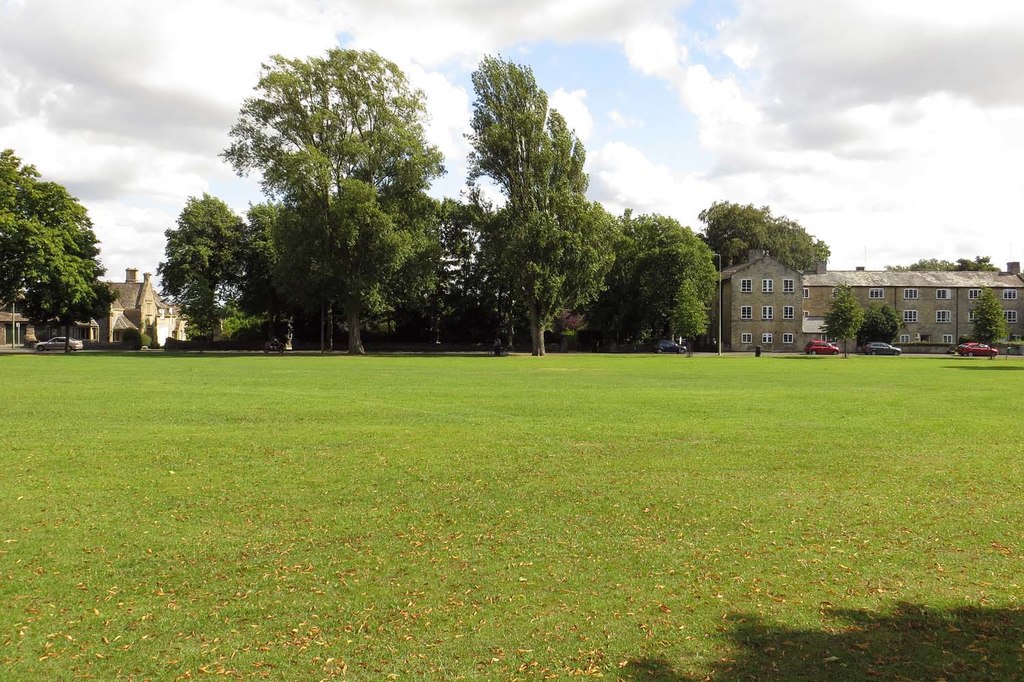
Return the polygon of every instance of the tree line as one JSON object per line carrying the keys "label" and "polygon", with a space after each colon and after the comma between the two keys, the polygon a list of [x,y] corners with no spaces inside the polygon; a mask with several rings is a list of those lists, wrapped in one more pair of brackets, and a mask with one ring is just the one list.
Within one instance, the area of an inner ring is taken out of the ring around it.
{"label": "tree line", "polygon": [[770,209],[718,201],[701,214],[702,235],[664,215],[610,215],[601,204],[587,200],[586,149],[538,85],[530,67],[486,56],[472,76],[475,98],[469,136],[469,191],[458,199],[435,200],[426,194],[432,180],[444,173],[440,152],[425,140],[425,101],[396,65],[372,52],[335,49],[320,57],[294,61],[277,56],[264,65],[253,96],[245,101],[223,156],[240,175],[257,174],[268,200],[239,218],[215,196],[190,197],[174,228],[168,230],[165,258],[159,269],[166,292],[182,305],[194,334],[213,335],[226,307],[252,320],[264,320],[267,333],[277,334],[297,320],[317,319],[322,348],[330,348],[336,327],[347,331],[349,353],[364,353],[363,329],[373,329],[430,341],[484,341],[498,337],[507,345],[527,331],[532,354],[546,354],[545,333],[585,328],[592,342],[637,343],[668,336],[696,337],[706,332],[719,269],[744,260],[748,249],[761,248],[792,267],[807,268],[828,257],[828,247],[789,218],[772,216]]}

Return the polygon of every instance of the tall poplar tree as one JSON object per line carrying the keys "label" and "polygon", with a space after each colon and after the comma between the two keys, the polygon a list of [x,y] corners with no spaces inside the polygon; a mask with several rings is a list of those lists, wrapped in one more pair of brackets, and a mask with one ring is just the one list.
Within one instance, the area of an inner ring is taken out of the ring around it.
{"label": "tall poplar tree", "polygon": [[469,156],[471,182],[487,176],[498,186],[506,198],[502,219],[487,222],[480,240],[485,259],[498,265],[502,278],[511,281],[528,310],[533,355],[543,356],[545,351],[543,334],[560,310],[585,305],[599,293],[613,258],[611,249],[616,228],[615,220],[599,205],[585,200],[589,178],[584,171],[585,151],[582,143],[557,111],[549,110],[547,94],[537,85],[531,68],[486,56],[472,76],[476,98],[469,137],[473,149]]}
{"label": "tall poplar tree", "polygon": [[295,61],[276,55],[263,68],[253,96],[245,101],[231,135],[233,142],[223,155],[240,175],[258,170],[265,192],[283,201],[293,219],[283,220],[278,227],[278,256],[294,273],[297,260],[305,264],[297,269],[315,273],[301,299],[320,298],[328,304],[340,304],[347,317],[350,353],[364,353],[360,330],[361,315],[387,305],[388,282],[414,250],[423,246],[433,207],[423,196],[431,179],[443,173],[441,153],[424,138],[425,111],[423,93],[411,87],[398,66],[373,52],[333,49],[323,57]]}
{"label": "tall poplar tree", "polygon": [[832,304],[824,317],[824,329],[829,338],[842,339],[844,357],[848,357],[847,348],[847,339],[855,337],[863,322],[865,313],[849,286],[844,285],[838,288]]}

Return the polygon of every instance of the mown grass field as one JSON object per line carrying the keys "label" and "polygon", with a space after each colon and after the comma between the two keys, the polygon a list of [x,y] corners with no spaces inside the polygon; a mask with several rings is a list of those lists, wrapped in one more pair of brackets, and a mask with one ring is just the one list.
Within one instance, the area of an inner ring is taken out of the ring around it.
{"label": "mown grass field", "polygon": [[586,674],[626,680],[1024,679],[1024,468],[1021,451],[1023,363],[1021,359],[593,356],[422,357],[85,354],[0,356],[0,603],[0,679],[196,679],[214,675],[281,680],[347,679],[541,679]]}

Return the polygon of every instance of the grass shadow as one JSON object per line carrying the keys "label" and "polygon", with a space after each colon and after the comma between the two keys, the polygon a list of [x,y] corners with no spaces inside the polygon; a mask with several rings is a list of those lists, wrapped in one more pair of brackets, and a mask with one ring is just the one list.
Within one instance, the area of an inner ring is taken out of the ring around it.
{"label": "grass shadow", "polygon": [[976,363],[968,364],[948,365],[944,368],[951,369],[969,370],[1008,371],[1024,371],[1024,366],[1015,364],[1014,365],[998,364],[992,361],[992,364],[986,364]]}
{"label": "grass shadow", "polygon": [[700,677],[690,677],[677,671],[667,659],[659,657],[638,659],[619,672],[621,679],[643,682],[695,682],[698,678],[729,681],[752,680],[941,680],[1024,680],[1024,609],[998,609],[967,607],[938,611],[922,605],[902,603],[886,614],[860,610],[822,610],[822,628],[805,631],[767,623],[756,616],[738,615],[730,619],[725,637],[736,653],[721,660]]}

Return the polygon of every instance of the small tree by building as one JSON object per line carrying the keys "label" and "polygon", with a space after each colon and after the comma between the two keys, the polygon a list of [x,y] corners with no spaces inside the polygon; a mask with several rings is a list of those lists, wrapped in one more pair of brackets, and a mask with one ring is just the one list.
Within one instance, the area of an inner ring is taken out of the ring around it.
{"label": "small tree by building", "polygon": [[1009,330],[1001,304],[992,289],[986,287],[978,299],[973,311],[974,319],[972,326],[972,335],[974,340],[982,343],[991,344],[1000,339],[1007,338]]}
{"label": "small tree by building", "polygon": [[824,330],[830,338],[842,340],[844,357],[848,357],[847,346],[847,340],[856,336],[864,320],[864,310],[854,296],[850,287],[845,285],[838,288],[836,295],[829,310],[824,317]]}
{"label": "small tree by building", "polygon": [[896,339],[902,324],[899,312],[894,308],[886,304],[870,304],[864,314],[863,321],[857,333],[858,344],[876,341],[891,343]]}

